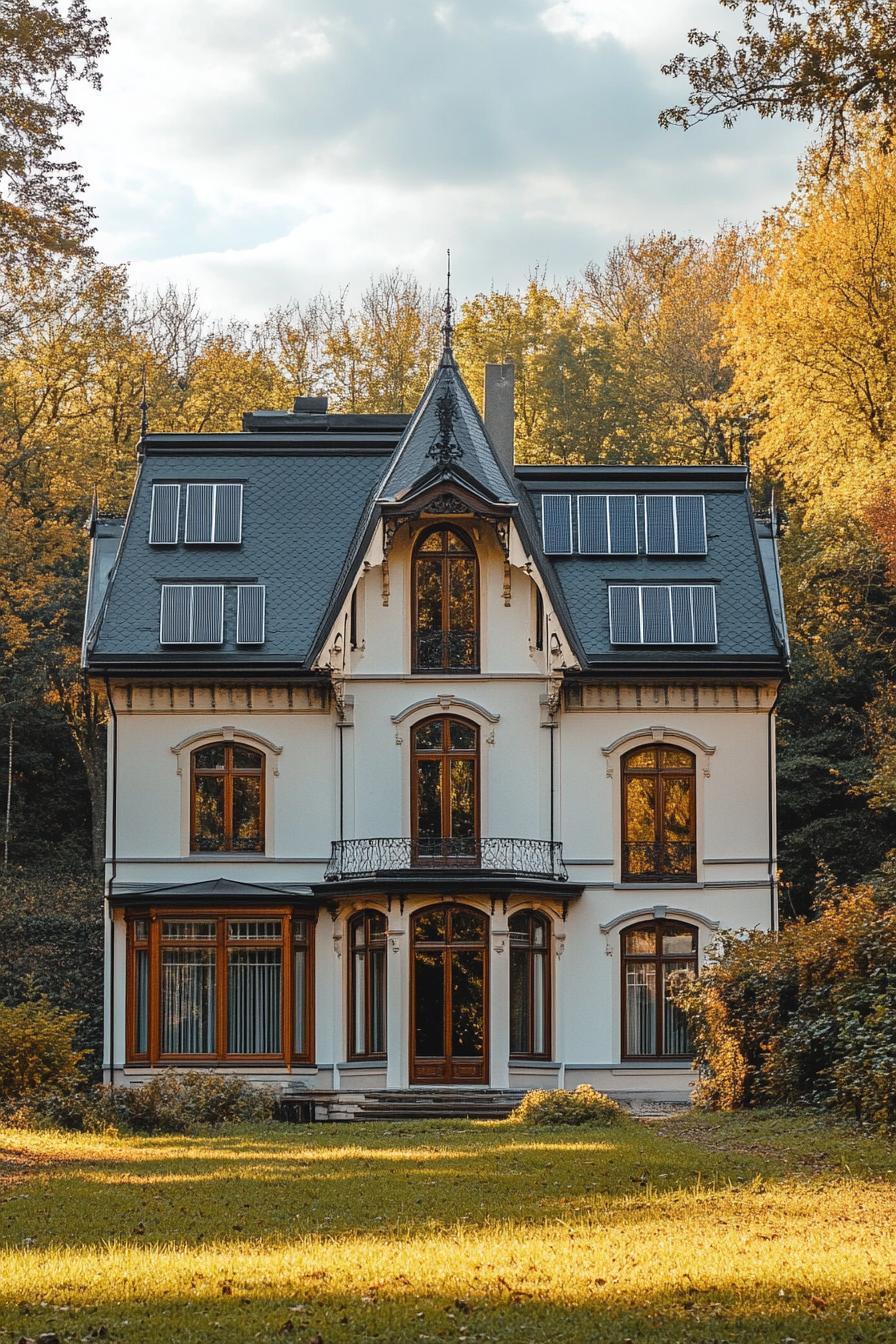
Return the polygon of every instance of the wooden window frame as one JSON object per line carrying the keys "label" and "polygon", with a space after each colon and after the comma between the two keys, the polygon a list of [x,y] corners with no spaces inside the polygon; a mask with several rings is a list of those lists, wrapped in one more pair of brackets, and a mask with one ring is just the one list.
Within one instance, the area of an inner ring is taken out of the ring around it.
{"label": "wooden window frame", "polygon": [[[673,743],[645,743],[625,753],[621,761],[621,878],[624,883],[688,883],[697,880],[696,818],[697,810],[696,758],[694,753]],[[647,842],[629,842],[627,834],[628,804],[628,788],[631,778],[650,777],[656,780],[654,815],[654,844],[656,853],[666,842],[663,837],[663,824],[665,779],[686,777],[691,779],[691,810],[688,843],[691,847],[691,865],[687,872],[665,873],[658,869],[648,872],[631,872],[628,863],[628,845]],[[682,752],[690,757],[691,767],[662,767],[660,753],[664,748]],[[630,767],[628,762],[634,757],[647,750],[655,751],[656,767]]]}
{"label": "wooden window frame", "polygon": [[[476,548],[466,531],[451,524],[440,523],[423,529],[414,541],[411,560],[412,617],[411,628],[411,670],[414,675],[437,675],[445,673],[460,675],[479,674],[481,667],[481,629],[480,568]],[[444,655],[439,667],[422,667],[418,659],[418,562],[422,556],[430,560],[441,559],[442,624],[441,628],[443,655],[448,635],[452,633],[449,612],[449,561],[465,555],[473,560],[473,629],[464,633],[475,641],[475,661],[467,667],[445,666]],[[445,541],[440,552],[423,553],[422,548],[428,537],[439,533],[452,534],[464,543],[465,551],[451,551]]]}
{"label": "wooden window frame", "polygon": [[[663,1014],[665,1001],[663,991],[663,963],[667,961],[692,961],[693,973],[697,975],[699,955],[699,934],[696,926],[684,920],[670,918],[643,921],[627,926],[620,931],[621,1001],[621,1059],[626,1062],[651,1061],[687,1062],[693,1059],[693,1052],[686,1054],[668,1054],[658,1049],[652,1054],[629,1054],[625,1048],[627,1040],[627,968],[629,963],[652,964],[655,968],[655,988],[656,1010],[655,1037],[658,1048],[664,1038]],[[687,930],[693,936],[693,952],[687,956],[681,955],[664,955],[662,951],[663,930]],[[655,954],[630,954],[625,951],[625,939],[629,933],[652,928],[655,935]]]}
{"label": "wooden window frame", "polygon": [[[309,1066],[315,1062],[315,940],[316,912],[281,906],[240,906],[225,910],[216,909],[151,906],[127,912],[126,1065],[163,1066],[256,1065]],[[161,991],[162,971],[162,951],[164,946],[212,948],[216,954],[215,1005],[215,1051],[202,1054],[162,1053]],[[281,948],[281,1049],[279,1053],[249,1054],[227,1052],[228,951],[233,948],[276,947]],[[148,1050],[139,1054],[136,1049],[136,950],[148,948]],[[305,996],[303,1005],[306,1041],[303,1051],[295,1048],[293,1027],[295,1007],[293,985],[295,948],[303,946],[306,952]],[[215,923],[215,939],[164,942],[161,931],[164,921],[194,921]],[[281,920],[280,939],[231,939],[228,935],[228,923],[249,920],[254,921]],[[141,920],[148,923],[148,940],[140,943],[135,936],[135,927]],[[295,925],[303,920],[307,927],[307,941],[303,944],[295,939]]]}
{"label": "wooden window frame", "polygon": [[[481,837],[480,742],[481,736],[479,726],[471,720],[450,712],[428,717],[414,724],[411,730],[411,822],[412,864],[427,863],[418,853],[419,838],[419,814],[418,805],[419,781],[418,762],[426,760],[439,761],[441,768],[441,838],[443,843],[452,839],[446,832],[446,825],[450,831],[450,761],[460,759],[472,760],[474,764],[473,777],[474,801],[474,830],[470,856],[457,856],[450,862],[474,864],[478,861],[479,841]],[[432,749],[416,750],[416,735],[419,729],[435,722],[442,723],[442,741],[450,741],[450,724],[454,720],[475,732],[475,747],[471,750]],[[433,862],[439,866],[448,861],[443,856],[434,858]]]}
{"label": "wooden window frame", "polygon": [[[256,747],[233,741],[212,741],[198,745],[190,754],[190,854],[228,854],[233,853],[264,854],[266,849],[266,787],[267,758],[265,753]],[[224,843],[220,848],[208,849],[197,847],[197,796],[196,783],[197,777],[224,778]],[[259,827],[261,842],[259,848],[233,848],[233,782],[235,778],[253,778],[259,778]],[[196,760],[199,754],[212,746],[224,749],[224,765],[221,770],[210,768],[197,767]],[[233,762],[235,748],[250,752],[259,758],[260,767],[234,767]]]}
{"label": "wooden window frame", "polygon": [[[545,1042],[543,1050],[508,1051],[511,1060],[530,1059],[550,1059],[552,1052],[553,1025],[552,982],[551,966],[552,932],[551,920],[543,912],[529,908],[513,911],[508,920],[508,957],[514,948],[510,936],[513,931],[510,922],[515,918],[526,916],[529,922],[529,935],[525,950],[527,954],[527,974],[529,1005],[529,1044],[531,1047],[534,1016],[534,992],[536,959],[542,959],[544,968],[544,986]],[[532,937],[532,926],[536,922],[544,928],[545,938],[543,948],[538,948]]]}
{"label": "wooden window frame", "polygon": [[[372,908],[366,908],[352,915],[348,921],[347,931],[349,963],[348,1008],[347,1026],[348,1030],[347,1056],[349,1060],[385,1061],[387,1057],[387,1048],[377,1052],[370,1048],[371,1030],[371,995],[372,985],[370,952],[382,946],[384,963],[383,1038],[385,1044],[387,1037],[387,1000],[385,996],[388,973],[387,944],[387,931],[388,921],[386,912]],[[355,1050],[355,1033],[354,1028],[358,989],[358,963],[360,959],[363,968],[364,1022],[365,1049],[360,1051]],[[377,917],[385,921],[382,938],[372,938],[370,932],[370,917]],[[355,945],[354,931],[362,923],[364,931],[363,943]]]}

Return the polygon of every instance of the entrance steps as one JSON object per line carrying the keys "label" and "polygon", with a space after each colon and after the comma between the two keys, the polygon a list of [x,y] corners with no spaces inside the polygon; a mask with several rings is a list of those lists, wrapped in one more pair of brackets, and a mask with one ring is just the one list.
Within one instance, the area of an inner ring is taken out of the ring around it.
{"label": "entrance steps", "polygon": [[522,1090],[463,1087],[437,1088],[416,1088],[404,1090],[330,1091],[293,1087],[285,1090],[280,1096],[280,1106],[285,1118],[301,1122],[426,1119],[502,1119],[507,1117],[525,1094]]}

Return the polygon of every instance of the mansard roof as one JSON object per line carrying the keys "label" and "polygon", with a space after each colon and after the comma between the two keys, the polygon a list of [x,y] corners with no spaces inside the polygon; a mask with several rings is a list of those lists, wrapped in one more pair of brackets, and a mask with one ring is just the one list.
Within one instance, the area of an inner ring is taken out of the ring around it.
{"label": "mansard roof", "polygon": [[[749,492],[746,468],[740,465],[711,467],[623,466],[544,466],[517,466],[515,474],[537,542],[538,562],[554,575],[584,658],[582,667],[603,673],[639,671],[669,674],[700,665],[708,671],[762,669],[787,662],[787,644],[775,542],[767,524],[765,544],[776,556],[764,559]],[[706,524],[706,553],[699,555],[660,555],[646,553],[642,543],[635,555],[544,554],[540,523],[543,495],[569,495],[574,518],[578,496],[600,493],[636,495],[639,533],[643,544],[644,497],[652,494],[699,494],[704,500]],[[710,585],[715,591],[718,643],[710,648],[664,646],[614,647],[610,639],[608,590],[610,585]]]}
{"label": "mansard roof", "polygon": [[[771,674],[787,665],[787,642],[773,528],[754,522],[744,467],[516,466],[511,476],[499,457],[448,348],[443,355],[412,417],[255,412],[245,418],[242,434],[150,435],[145,439],[135,489],[107,586],[104,580],[120,523],[94,528],[103,554],[94,554],[85,639],[85,664],[95,670],[251,670],[311,676],[321,648],[357,577],[368,546],[383,518],[411,516],[441,491],[456,491],[488,517],[512,521],[535,571],[541,575],[558,620],[585,675],[704,673]],[[609,639],[609,587],[613,585],[708,585],[714,590],[719,642],[706,648],[680,645],[621,647]],[[148,541],[154,484],[242,483],[243,537],[240,545],[152,545]],[[546,554],[542,531],[543,496],[568,495],[571,521],[580,495],[636,495],[639,542],[636,554],[587,554],[571,522],[569,554]],[[164,583],[224,586],[224,641],[214,647],[160,644],[160,591]],[[644,497],[677,493],[702,495],[705,504],[706,554],[648,554],[643,543]],[[237,585],[262,583],[267,591],[264,642],[254,647],[235,643]]]}

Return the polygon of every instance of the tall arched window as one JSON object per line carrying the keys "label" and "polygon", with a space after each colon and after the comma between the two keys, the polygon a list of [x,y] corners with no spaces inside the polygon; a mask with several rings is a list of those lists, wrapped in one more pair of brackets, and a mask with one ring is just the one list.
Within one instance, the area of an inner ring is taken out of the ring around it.
{"label": "tall arched window", "polygon": [[474,548],[465,534],[449,527],[438,526],[423,533],[416,543],[413,555],[413,640],[412,663],[414,672],[448,671],[473,672],[479,669],[479,616],[478,565]]}
{"label": "tall arched window", "polygon": [[229,741],[197,748],[191,755],[191,836],[190,847],[192,852],[260,852],[264,850],[264,758],[263,753]]}
{"label": "tall arched window", "polygon": [[696,875],[695,758],[689,751],[670,746],[653,746],[635,749],[623,758],[623,809],[622,880],[635,881],[692,881]]}
{"label": "tall arched window", "polygon": [[550,1051],[549,923],[544,915],[530,910],[514,913],[509,920],[510,964],[510,1055],[530,1058],[549,1057]]}
{"label": "tall arched window", "polygon": [[670,984],[676,975],[697,973],[697,932],[693,926],[669,920],[654,920],[625,929],[622,933],[623,1013],[623,1058],[689,1058],[692,1052],[686,1021],[670,997]]}
{"label": "tall arched window", "polygon": [[479,794],[478,727],[468,721],[445,715],[426,720],[414,727],[412,742],[412,855],[414,863],[439,862],[473,862],[478,855],[479,819]]}
{"label": "tall arched window", "polygon": [[387,920],[383,913],[372,910],[364,910],[353,916],[349,923],[350,969],[350,1040],[349,1057],[354,1058],[384,1058],[386,1054],[386,940]]}

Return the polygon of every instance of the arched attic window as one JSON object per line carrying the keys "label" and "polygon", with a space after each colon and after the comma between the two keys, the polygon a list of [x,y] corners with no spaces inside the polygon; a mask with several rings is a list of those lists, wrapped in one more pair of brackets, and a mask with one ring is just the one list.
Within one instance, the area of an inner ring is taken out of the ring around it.
{"label": "arched attic window", "polygon": [[475,549],[466,534],[454,528],[438,525],[422,533],[414,547],[412,565],[413,608],[412,663],[414,672],[450,671],[455,672],[475,672],[479,670],[479,574]]}

